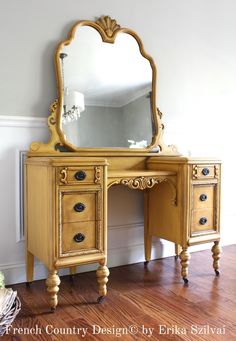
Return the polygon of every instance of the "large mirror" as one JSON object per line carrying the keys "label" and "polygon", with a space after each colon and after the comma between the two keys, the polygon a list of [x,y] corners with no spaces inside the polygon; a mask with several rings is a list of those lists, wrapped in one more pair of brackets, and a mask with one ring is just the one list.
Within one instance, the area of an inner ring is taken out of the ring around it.
{"label": "large mirror", "polygon": [[83,21],[73,27],[69,40],[60,44],[56,56],[56,60],[59,94],[59,111],[60,117],[58,129],[65,145],[73,149],[84,148],[132,148],[139,149],[155,147],[155,141],[158,131],[155,102],[155,82],[156,70],[153,60],[145,52],[141,41],[135,33],[127,29],[122,29],[112,20],[108,17],[104,17],[95,23]]}

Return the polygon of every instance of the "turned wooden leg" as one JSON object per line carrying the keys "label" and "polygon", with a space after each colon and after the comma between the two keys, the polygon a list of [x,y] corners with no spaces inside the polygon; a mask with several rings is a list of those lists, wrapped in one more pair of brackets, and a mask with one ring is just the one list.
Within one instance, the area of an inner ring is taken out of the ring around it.
{"label": "turned wooden leg", "polygon": [[175,259],[179,259],[178,258],[181,252],[181,246],[179,244],[175,244]]}
{"label": "turned wooden leg", "polygon": [[48,277],[46,281],[47,290],[50,296],[50,303],[51,311],[55,311],[58,301],[57,294],[59,290],[60,280],[59,276],[57,274],[57,270],[50,270],[49,273]]}
{"label": "turned wooden leg", "polygon": [[109,271],[106,265],[101,263],[100,264],[96,272],[98,284],[99,284],[99,296],[97,300],[98,303],[101,303],[104,299],[107,293],[107,287],[106,285],[108,281]]}
{"label": "turned wooden leg", "polygon": [[149,219],[148,221],[149,215],[149,193],[150,192],[146,191],[144,193],[144,243],[145,261],[145,266],[147,265],[151,258],[152,239],[152,236],[149,235]]}
{"label": "turned wooden leg", "polygon": [[148,236],[145,236],[144,242],[145,254],[145,263],[143,264],[147,265],[151,258],[151,253],[152,241],[152,237]]}
{"label": "turned wooden leg", "polygon": [[26,286],[29,287],[31,282],[33,281],[34,267],[34,257],[32,253],[30,253],[27,249],[26,254]]}
{"label": "turned wooden leg", "polygon": [[72,285],[73,285],[74,281],[74,276],[77,272],[77,267],[75,266],[73,266],[69,268],[70,275],[69,278]]}
{"label": "turned wooden leg", "polygon": [[213,267],[215,271],[217,277],[220,274],[219,269],[219,262],[221,255],[222,250],[219,244],[219,241],[215,241],[213,246],[211,250],[212,251],[213,263]]}
{"label": "turned wooden leg", "polygon": [[189,283],[188,282],[188,278],[187,280],[188,274],[188,268],[190,257],[190,253],[189,255],[188,249],[186,246],[182,251],[179,256],[181,261],[180,262],[182,267],[181,272],[181,274],[185,284]]}
{"label": "turned wooden leg", "polygon": [[76,274],[77,272],[77,266],[74,266],[70,267],[69,271],[70,269],[70,275],[72,276]]}

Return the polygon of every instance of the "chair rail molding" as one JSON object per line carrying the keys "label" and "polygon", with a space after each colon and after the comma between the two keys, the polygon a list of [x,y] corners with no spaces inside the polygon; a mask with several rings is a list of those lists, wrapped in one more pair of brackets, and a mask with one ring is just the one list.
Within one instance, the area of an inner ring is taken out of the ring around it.
{"label": "chair rail molding", "polygon": [[36,117],[12,115],[0,115],[0,127],[14,127],[33,128],[46,128],[47,126],[47,118],[41,117]]}

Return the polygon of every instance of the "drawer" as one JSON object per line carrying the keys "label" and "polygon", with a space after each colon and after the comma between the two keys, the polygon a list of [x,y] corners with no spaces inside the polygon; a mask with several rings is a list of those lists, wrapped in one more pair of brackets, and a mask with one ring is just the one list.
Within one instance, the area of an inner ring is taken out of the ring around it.
{"label": "drawer", "polygon": [[61,253],[63,254],[67,253],[71,253],[82,250],[96,249],[96,221],[90,221],[88,222],[83,222],[71,223],[63,224],[61,234],[62,234],[61,239]]}
{"label": "drawer", "polygon": [[97,204],[97,198],[99,191],[95,192],[79,192],[71,193],[63,192],[62,195],[61,206],[62,204],[62,223],[74,222],[85,221],[96,220],[100,219],[99,215],[96,209]]}
{"label": "drawer", "polygon": [[215,186],[213,185],[194,185],[193,188],[193,209],[212,209],[214,208],[215,196]]}
{"label": "drawer", "polygon": [[205,164],[207,165],[193,165],[192,173],[193,177],[193,179],[209,179],[218,178],[219,176],[219,165],[215,165],[211,164],[209,165]]}
{"label": "drawer", "polygon": [[212,231],[216,231],[214,215],[214,210],[212,209],[200,209],[196,210],[193,210],[192,217],[192,224],[191,231],[194,235],[195,234],[199,232],[201,233],[205,231],[207,232]]}
{"label": "drawer", "polygon": [[60,184],[76,185],[77,184],[98,184],[101,182],[102,168],[103,167],[97,166],[84,166],[80,167],[69,167],[59,168],[59,180]]}

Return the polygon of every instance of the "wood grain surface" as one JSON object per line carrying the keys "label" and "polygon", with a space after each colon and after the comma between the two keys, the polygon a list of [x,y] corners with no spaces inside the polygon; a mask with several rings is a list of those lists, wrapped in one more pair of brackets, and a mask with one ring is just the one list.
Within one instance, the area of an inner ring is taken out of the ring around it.
{"label": "wood grain surface", "polygon": [[[69,276],[61,277],[59,304],[55,313],[50,313],[48,305],[48,298],[45,287],[44,281],[35,281],[28,290],[24,283],[13,286],[17,291],[22,303],[22,310],[13,324],[15,328],[38,328],[43,334],[31,335],[23,335],[16,332],[3,337],[2,341],[15,340],[19,341],[38,340],[113,340],[186,340],[190,341],[194,340],[236,340],[236,270],[235,261],[236,245],[223,247],[223,256],[221,262],[221,275],[216,277],[212,268],[212,259],[210,250],[198,252],[191,255],[191,266],[189,270],[189,284],[184,286],[180,274],[180,264],[173,257],[149,262],[148,267],[141,263],[110,269],[109,286],[108,294],[103,304],[97,304],[97,286],[94,272],[79,274],[75,275],[72,283]],[[137,325],[138,333],[134,335],[129,333],[117,338],[114,334],[92,334],[94,325],[106,328],[127,328]],[[50,324],[57,332],[57,328],[88,328],[87,334],[82,338],[82,334],[63,335],[62,333],[49,335],[45,330]],[[186,330],[186,334],[171,333],[167,334],[161,334],[159,329],[172,328],[176,327]],[[205,334],[191,334],[191,326],[205,327]],[[212,333],[213,328],[225,329],[225,335],[216,335]],[[147,328],[154,328],[151,338],[142,331],[142,327]],[[207,334],[207,328],[211,328]]]}

